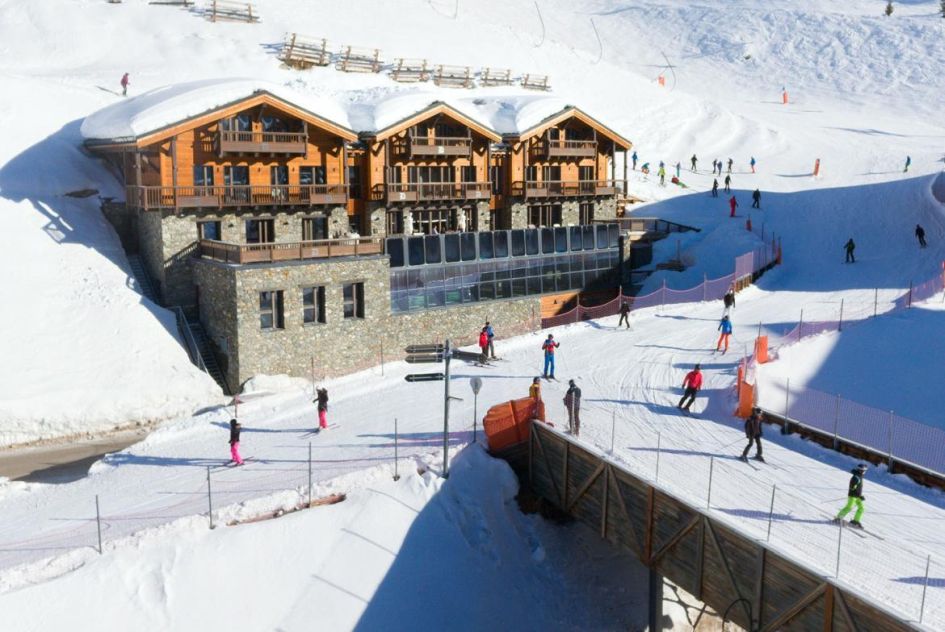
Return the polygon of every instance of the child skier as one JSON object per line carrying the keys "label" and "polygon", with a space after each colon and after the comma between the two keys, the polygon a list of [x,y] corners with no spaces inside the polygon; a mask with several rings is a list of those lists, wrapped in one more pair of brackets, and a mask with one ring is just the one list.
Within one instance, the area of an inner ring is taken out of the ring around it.
{"label": "child skier", "polygon": [[[717,330],[721,332],[717,345],[716,352],[721,350],[723,355],[727,352],[729,345],[729,339],[732,333],[732,325],[728,315],[724,315],[721,320]],[[724,351],[723,348],[723,343],[724,345]]]}
{"label": "child skier", "polygon": [[529,397],[537,401],[541,401],[541,386],[539,377],[534,377],[532,383],[529,388]]}
{"label": "child skier", "polygon": [[[693,370],[686,374],[682,385],[685,391],[677,406],[678,409],[682,409],[688,412],[695,399],[698,392],[702,385],[702,377],[700,364],[696,364]],[[688,398],[688,403],[684,403]]]}
{"label": "child skier", "polygon": [[761,408],[754,407],[751,414],[745,422],[745,432],[748,443],[739,459],[746,462],[748,461],[748,454],[754,442],[756,448],[756,453],[753,458],[758,461],[764,462],[761,439],[762,435],[762,427]]}
{"label": "child skier", "polygon": [[327,421],[328,395],[326,388],[316,388],[317,395],[316,399],[319,422],[319,426],[318,430],[327,429],[328,426]]}
{"label": "child skier", "polygon": [[840,522],[855,506],[856,510],[853,520],[850,521],[850,526],[857,528],[863,528],[860,520],[865,510],[864,505],[865,498],[862,493],[863,478],[868,468],[865,464],[861,463],[851,470],[852,476],[849,483],[847,503],[840,511],[835,518],[835,522]]}
{"label": "child skier", "polygon": [[542,346],[542,350],[544,351],[544,366],[543,377],[546,379],[555,379],[554,373],[555,369],[555,349],[560,347],[560,343],[554,341],[552,333],[548,335]]}
{"label": "child skier", "polygon": [[230,437],[229,442],[231,450],[231,463],[235,463],[237,465],[243,465],[244,462],[239,453],[240,433],[242,427],[236,419],[230,419]]}

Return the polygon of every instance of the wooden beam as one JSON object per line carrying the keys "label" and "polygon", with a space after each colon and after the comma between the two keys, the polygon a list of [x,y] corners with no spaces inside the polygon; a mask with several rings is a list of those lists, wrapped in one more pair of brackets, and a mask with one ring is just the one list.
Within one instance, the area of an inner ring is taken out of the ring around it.
{"label": "wooden beam", "polygon": [[653,527],[654,509],[655,501],[654,497],[655,493],[655,487],[649,486],[647,493],[646,524],[644,538],[644,557],[643,561],[646,566],[652,566],[652,547]]}
{"label": "wooden beam", "polygon": [[[841,591],[834,586],[831,586],[833,595],[834,609],[839,611],[850,629],[854,632],[859,632],[859,628],[854,619],[845,600]],[[831,626],[832,624],[832,616],[831,618]]]}
{"label": "wooden beam", "polygon": [[570,442],[565,439],[564,444],[563,471],[563,507],[568,507],[568,493],[569,483],[568,485],[569,467]]}
{"label": "wooden beam", "polygon": [[[613,477],[613,486],[615,490],[617,498],[617,504],[626,519],[628,528],[630,531],[634,542],[637,546],[636,551],[639,557],[643,558],[644,553],[641,541],[638,534],[635,529],[629,512],[627,509],[620,487],[619,480],[614,472],[613,467],[610,467],[610,476]],[[647,560],[643,559],[644,563]]]}
{"label": "wooden beam", "polygon": [[793,605],[782,613],[771,622],[761,628],[761,632],[774,632],[779,629],[805,609],[818,598],[823,594],[826,589],[827,584],[822,584],[799,600]]}
{"label": "wooden beam", "polygon": [[699,527],[700,531],[699,535],[696,562],[696,572],[697,590],[695,596],[699,601],[703,601],[703,583],[702,579],[704,571],[705,537],[706,526],[708,519],[704,515]]}
{"label": "wooden beam", "polygon": [[750,621],[752,612],[749,606],[746,602],[735,579],[735,576],[730,566],[717,534],[710,521],[706,520],[706,525],[711,536],[711,540],[715,546],[721,561],[727,577],[745,611],[746,616]]}
{"label": "wooden beam", "polygon": [[602,488],[601,515],[601,521],[600,534],[602,539],[606,539],[607,530],[608,508],[608,501],[609,483],[610,477],[609,475],[611,467],[607,465],[604,470],[604,479]]}
{"label": "wooden beam", "polygon": [[757,564],[754,592],[752,604],[752,611],[754,614],[754,618],[751,623],[752,629],[756,629],[760,625],[763,601],[764,597],[764,581],[767,559],[767,549],[760,546],[757,560]]}
{"label": "wooden beam", "polygon": [[533,446],[536,435],[535,424],[531,422],[530,427],[528,446],[528,478],[529,488],[534,492],[533,471],[534,463]]}
{"label": "wooden beam", "polygon": [[134,152],[135,172],[135,186],[142,186],[141,159],[141,153],[139,149]]}
{"label": "wooden beam", "polygon": [[696,514],[680,529],[669,540],[658,552],[654,554],[651,563],[654,566],[661,560],[663,556],[694,528],[699,524],[702,519],[701,514]]}
{"label": "wooden beam", "polygon": [[543,441],[541,434],[536,432],[536,444],[549,478],[559,503],[559,507],[564,507],[563,495],[559,489],[552,474],[552,470],[546,454],[544,450]]}
{"label": "wooden beam", "polygon": [[602,460],[588,479],[577,491],[574,498],[571,500],[565,508],[565,511],[570,512],[571,508],[584,496],[592,485],[604,470],[605,466]]}
{"label": "wooden beam", "polygon": [[828,584],[825,593],[825,602],[823,626],[823,632],[832,632],[833,626],[834,598],[834,587]]}

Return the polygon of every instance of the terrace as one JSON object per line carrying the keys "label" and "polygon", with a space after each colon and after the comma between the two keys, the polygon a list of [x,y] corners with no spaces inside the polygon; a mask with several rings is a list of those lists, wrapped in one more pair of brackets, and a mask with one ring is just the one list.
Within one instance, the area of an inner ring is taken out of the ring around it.
{"label": "terrace", "polygon": [[341,184],[315,185],[252,185],[208,186],[141,186],[131,185],[126,188],[126,203],[129,208],[149,210],[188,208],[261,207],[283,207],[345,204],[348,200],[348,185]]}
{"label": "terrace", "polygon": [[216,134],[216,145],[220,154],[272,154],[305,155],[307,150],[307,132],[262,132],[225,130],[219,129]]}
{"label": "terrace", "polygon": [[196,253],[199,258],[231,264],[247,264],[326,259],[335,257],[368,256],[385,254],[384,239],[375,237],[348,238],[294,242],[273,242],[246,244],[209,240],[199,240]]}
{"label": "terrace", "polygon": [[611,196],[626,192],[626,180],[595,180],[547,181],[527,180],[514,182],[512,188],[512,195],[527,198],[546,198],[576,196]]}

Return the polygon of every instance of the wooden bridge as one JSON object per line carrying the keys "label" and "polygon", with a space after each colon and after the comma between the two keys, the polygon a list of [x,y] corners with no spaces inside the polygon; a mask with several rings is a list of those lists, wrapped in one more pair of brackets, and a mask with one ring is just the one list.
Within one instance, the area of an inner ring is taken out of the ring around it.
{"label": "wooden bridge", "polygon": [[744,629],[752,631],[791,630],[853,632],[871,630],[894,631],[920,629],[894,613],[826,577],[711,516],[706,511],[674,496],[614,463],[570,437],[542,423],[531,422],[526,441],[507,448],[496,454],[510,462],[524,487],[566,513],[598,531],[602,537],[634,554],[651,572],[650,621],[660,620],[663,576]]}

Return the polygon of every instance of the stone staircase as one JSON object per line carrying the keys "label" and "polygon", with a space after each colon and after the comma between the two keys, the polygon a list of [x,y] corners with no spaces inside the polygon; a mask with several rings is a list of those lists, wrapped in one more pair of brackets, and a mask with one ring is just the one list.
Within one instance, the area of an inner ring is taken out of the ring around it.
{"label": "stone staircase", "polygon": [[204,370],[218,383],[225,394],[230,395],[232,394],[226,381],[224,373],[215,356],[211,342],[202,324],[198,321],[187,321],[186,325],[195,344],[197,352],[202,360]]}
{"label": "stone staircase", "polygon": [[157,291],[139,256],[129,254],[127,257],[129,262],[135,287],[137,291],[156,304],[160,304]]}

